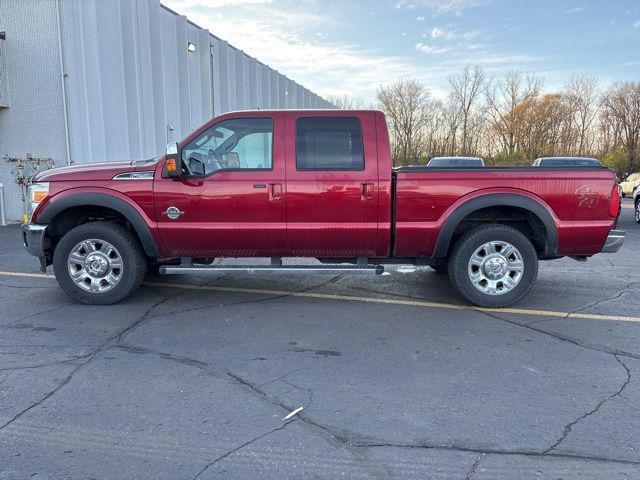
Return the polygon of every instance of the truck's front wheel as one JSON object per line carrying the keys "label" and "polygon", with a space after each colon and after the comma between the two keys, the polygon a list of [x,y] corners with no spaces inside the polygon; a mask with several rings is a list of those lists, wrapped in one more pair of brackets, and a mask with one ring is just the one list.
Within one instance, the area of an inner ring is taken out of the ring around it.
{"label": "truck's front wheel", "polygon": [[53,261],[54,273],[59,284],[68,295],[80,303],[96,305],[117,303],[135,290],[143,280],[146,269],[146,259],[136,238],[125,228],[117,224],[105,222],[94,222],[77,226],[63,236],[55,249]]}
{"label": "truck's front wheel", "polygon": [[449,263],[449,278],[454,288],[463,296],[473,304],[485,307],[505,307],[518,301],[529,292],[536,280],[538,271],[538,258],[532,243],[519,231],[510,227],[496,224],[477,227],[467,232],[459,238],[454,247]]}

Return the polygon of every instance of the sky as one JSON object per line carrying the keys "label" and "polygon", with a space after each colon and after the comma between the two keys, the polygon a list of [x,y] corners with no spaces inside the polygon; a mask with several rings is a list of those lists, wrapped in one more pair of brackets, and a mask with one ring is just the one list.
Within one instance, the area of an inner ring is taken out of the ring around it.
{"label": "sky", "polygon": [[265,0],[161,0],[166,6],[186,16],[193,22],[322,96],[347,95],[369,101],[374,101],[378,86],[390,84],[401,78],[414,78],[423,82],[435,97],[444,98],[448,91],[447,78],[469,64],[480,64],[490,77],[497,77],[513,69],[544,76],[547,91],[561,88],[571,77],[578,75],[595,76],[602,85],[628,80],[640,81],[640,0]]}

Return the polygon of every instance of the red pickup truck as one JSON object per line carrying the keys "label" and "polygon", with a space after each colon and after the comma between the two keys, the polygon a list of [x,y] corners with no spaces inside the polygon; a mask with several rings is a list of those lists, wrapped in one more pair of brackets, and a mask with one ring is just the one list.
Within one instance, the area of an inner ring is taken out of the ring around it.
{"label": "red pickup truck", "polygon": [[[597,253],[618,251],[626,233],[613,229],[620,206],[614,172],[602,167],[434,168],[421,166],[393,168],[384,113],[373,111],[300,111],[247,111],[224,114],[207,123],[180,142],[168,144],[166,155],[151,160],[70,166],[39,173],[29,191],[32,210],[31,221],[23,225],[23,240],[28,251],[39,258],[43,269],[50,264],[62,289],[77,301],[89,304],[108,304],[120,301],[140,285],[148,266],[158,266],[161,274],[277,273],[294,274],[328,273],[381,274],[386,264],[427,265],[448,274],[454,289],[475,305],[501,307],[518,301],[531,289],[537,277],[538,261],[568,256],[583,259]],[[225,266],[212,261],[219,257],[271,257],[271,266]],[[281,257],[312,257],[322,263],[282,266]]]}

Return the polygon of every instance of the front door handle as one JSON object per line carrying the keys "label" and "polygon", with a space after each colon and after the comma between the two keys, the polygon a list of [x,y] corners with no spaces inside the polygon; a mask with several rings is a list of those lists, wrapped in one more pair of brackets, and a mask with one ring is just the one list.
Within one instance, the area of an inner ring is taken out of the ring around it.
{"label": "front door handle", "polygon": [[366,199],[371,199],[374,197],[375,187],[373,183],[362,183],[361,186],[361,197],[363,200]]}
{"label": "front door handle", "polygon": [[282,198],[282,185],[278,183],[273,183],[275,184],[270,184],[269,193],[269,200],[274,201],[280,201]]}

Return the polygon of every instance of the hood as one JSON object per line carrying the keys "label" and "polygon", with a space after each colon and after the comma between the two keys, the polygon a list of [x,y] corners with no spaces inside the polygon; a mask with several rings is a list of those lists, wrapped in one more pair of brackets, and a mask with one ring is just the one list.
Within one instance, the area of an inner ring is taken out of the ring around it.
{"label": "hood", "polygon": [[116,175],[120,173],[136,171],[136,167],[131,161],[117,161],[115,162],[110,162],[74,165],[46,170],[36,175],[33,181],[38,182],[73,181],[83,181],[110,180]]}

